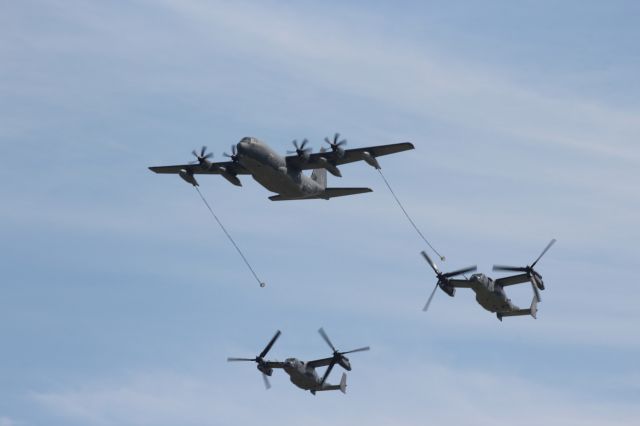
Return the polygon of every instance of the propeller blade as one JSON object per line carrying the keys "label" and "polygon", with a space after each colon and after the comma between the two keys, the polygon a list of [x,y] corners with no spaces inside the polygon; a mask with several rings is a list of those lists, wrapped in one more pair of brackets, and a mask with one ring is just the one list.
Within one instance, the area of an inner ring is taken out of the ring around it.
{"label": "propeller blade", "polygon": [[454,276],[461,275],[471,272],[476,271],[477,269],[477,265],[476,265],[465,268],[442,274],[444,277],[449,278]]}
{"label": "propeller blade", "polygon": [[260,352],[259,358],[264,358],[280,335],[281,333],[280,329],[279,331],[278,329],[276,333],[273,337],[261,353]]}
{"label": "propeller blade", "polygon": [[423,310],[425,313],[428,309],[434,296],[436,291],[438,287],[438,284],[436,284],[427,301],[423,309]]}
{"label": "propeller blade", "polygon": [[422,255],[436,273],[438,276],[440,273],[440,272],[436,265],[431,259],[425,251],[422,251],[421,253]]}
{"label": "propeller blade", "polygon": [[204,156],[204,155],[206,151],[207,147],[203,145],[201,149],[201,153],[200,156]]}
{"label": "propeller blade", "polygon": [[323,328],[320,328],[318,331],[321,336],[334,352],[336,352],[337,351],[329,339]]}
{"label": "propeller blade", "polygon": [[227,360],[228,362],[243,361],[255,361],[255,358],[242,358],[232,357],[228,357]]}
{"label": "propeller blade", "polygon": [[301,144],[300,147],[300,149],[304,150],[304,148],[308,142],[308,139],[304,139]]}
{"label": "propeller blade", "polygon": [[499,265],[494,265],[493,267],[493,271],[498,271],[519,272],[526,272],[529,270],[525,267],[518,267]]}
{"label": "propeller blade", "polygon": [[268,391],[271,387],[271,385],[269,380],[266,374],[262,373],[262,375],[265,387]]}
{"label": "propeller blade", "polygon": [[208,153],[201,158],[208,159],[210,158],[213,157],[213,153],[209,152],[211,153]]}
{"label": "propeller blade", "polygon": [[542,257],[551,247],[556,241],[555,237],[554,239],[552,239],[542,252],[538,258],[531,264],[531,268],[533,268],[535,265]]}
{"label": "propeller blade", "polygon": [[371,350],[370,349],[370,347],[368,346],[364,347],[363,347],[356,349],[353,350],[342,352],[339,353],[342,355],[358,352]]}
{"label": "propeller blade", "polygon": [[335,366],[335,362],[331,362],[328,366],[327,369],[324,374],[320,383],[320,386],[324,385],[325,382],[334,366]]}
{"label": "propeller blade", "polygon": [[192,150],[192,155],[195,155],[193,156],[198,157],[198,155],[196,151],[194,150],[196,149]]}

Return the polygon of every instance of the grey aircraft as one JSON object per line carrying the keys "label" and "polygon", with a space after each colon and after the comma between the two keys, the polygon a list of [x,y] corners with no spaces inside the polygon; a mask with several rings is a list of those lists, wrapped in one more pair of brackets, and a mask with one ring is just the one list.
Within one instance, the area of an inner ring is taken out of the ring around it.
{"label": "grey aircraft", "polygon": [[[450,296],[454,296],[456,288],[470,288],[476,293],[476,301],[485,309],[496,314],[497,318],[501,321],[503,317],[512,316],[530,315],[536,319],[537,305],[541,300],[539,290],[544,290],[544,284],[541,275],[533,269],[539,260],[556,241],[554,238],[546,247],[537,259],[529,266],[517,267],[494,265],[493,270],[497,271],[520,272],[520,274],[499,278],[495,280],[481,273],[474,274],[469,278],[459,279],[454,277],[475,271],[478,267],[474,266],[446,273],[442,273],[424,250],[422,255],[436,273],[438,280],[423,310],[427,311],[438,287]],[[504,291],[504,287],[516,284],[526,283],[530,281],[533,291],[533,298],[529,309],[522,309],[512,303]]]}
{"label": "grey aircraft", "polygon": [[[327,187],[326,171],[340,178],[341,173],[337,166],[361,160],[377,169],[381,168],[376,157],[414,149],[410,142],[344,150],[345,140],[339,140],[340,135],[336,133],[333,142],[325,137],[325,142],[329,144],[330,150],[321,149],[319,153],[313,153],[311,148],[306,147],[308,141],[304,139],[300,145],[296,141],[292,141],[296,151],[290,151],[291,155],[284,157],[280,155],[263,142],[253,137],[245,137],[238,144],[230,146],[232,154],[223,153],[230,161],[223,162],[211,162],[212,153],[206,153],[206,147],[202,146],[201,153],[191,152],[198,160],[189,164],[167,166],[149,167],[154,173],[176,174],[192,185],[197,186],[196,174],[219,174],[237,187],[242,185],[237,175],[250,175],[265,188],[278,194],[269,197],[272,201],[315,199],[329,199],[335,197],[371,192],[370,188]],[[304,174],[303,170],[313,170],[310,177]]]}
{"label": "grey aircraft", "polygon": [[[343,374],[339,385],[332,385],[326,382],[327,379],[333,367],[337,364],[346,370],[351,372],[351,365],[349,360],[345,355],[351,353],[370,350],[368,346],[348,351],[340,352],[335,348],[322,328],[317,330],[333,351],[333,353],[331,357],[304,362],[296,358],[287,358],[284,362],[264,360],[264,358],[280,335],[279,329],[261,353],[256,358],[241,358],[229,357],[226,361],[252,361],[257,363],[257,368],[262,374],[265,386],[268,390],[271,386],[268,377],[272,375],[274,369],[278,368],[284,370],[289,376],[292,383],[301,389],[310,391],[314,395],[319,391],[326,391],[339,390],[344,393],[346,392],[346,373]],[[317,373],[315,368],[328,366],[321,378]]]}

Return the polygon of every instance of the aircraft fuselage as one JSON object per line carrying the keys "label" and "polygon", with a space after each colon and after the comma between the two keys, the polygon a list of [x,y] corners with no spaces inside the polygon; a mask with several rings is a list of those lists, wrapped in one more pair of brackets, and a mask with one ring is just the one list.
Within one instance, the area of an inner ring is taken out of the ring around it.
{"label": "aircraft fuselage", "polygon": [[507,296],[503,288],[492,279],[483,274],[473,274],[469,280],[472,289],[476,295],[476,301],[485,309],[491,312],[504,313],[521,309],[513,304]]}
{"label": "aircraft fuselage", "polygon": [[291,383],[302,389],[314,392],[328,388],[333,386],[327,383],[321,384],[321,379],[313,367],[309,367],[305,362],[295,358],[287,358],[284,362],[283,370],[289,375]]}
{"label": "aircraft fuselage", "polygon": [[255,138],[245,137],[236,145],[238,154],[238,160],[242,166],[246,168],[257,182],[270,191],[287,196],[294,197],[304,197],[320,193],[325,189],[310,177],[304,175],[300,170],[288,167],[285,158],[280,155],[264,143]]}

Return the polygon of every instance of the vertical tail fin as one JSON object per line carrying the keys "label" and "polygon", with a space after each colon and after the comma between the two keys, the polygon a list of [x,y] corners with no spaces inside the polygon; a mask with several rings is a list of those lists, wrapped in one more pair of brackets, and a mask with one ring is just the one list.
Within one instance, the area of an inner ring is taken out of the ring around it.
{"label": "vertical tail fin", "polygon": [[323,188],[321,189],[325,189],[327,184],[327,173],[326,169],[322,168],[320,169],[315,169],[313,170],[311,175],[311,179],[317,183]]}
{"label": "vertical tail fin", "polygon": [[537,319],[537,308],[538,298],[534,295],[529,311],[530,311],[530,315],[535,319]]}
{"label": "vertical tail fin", "polygon": [[344,394],[346,394],[346,388],[347,384],[346,381],[347,377],[346,373],[343,372],[343,374],[340,383],[340,391]]}

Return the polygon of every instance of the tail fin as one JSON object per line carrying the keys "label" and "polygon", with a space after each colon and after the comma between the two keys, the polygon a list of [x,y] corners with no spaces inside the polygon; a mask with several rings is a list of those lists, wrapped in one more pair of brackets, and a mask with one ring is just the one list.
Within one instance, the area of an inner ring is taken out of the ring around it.
{"label": "tail fin", "polygon": [[321,189],[325,189],[327,184],[327,173],[326,169],[322,168],[320,169],[315,169],[313,170],[311,175],[311,179],[317,183],[323,188]]}
{"label": "tail fin", "polygon": [[347,385],[346,381],[347,377],[346,373],[343,372],[343,374],[340,383],[340,391],[344,394],[346,394],[346,387]]}
{"label": "tail fin", "polygon": [[531,303],[530,310],[530,315],[535,319],[537,319],[537,306],[538,300],[536,296],[534,294],[534,296]]}

